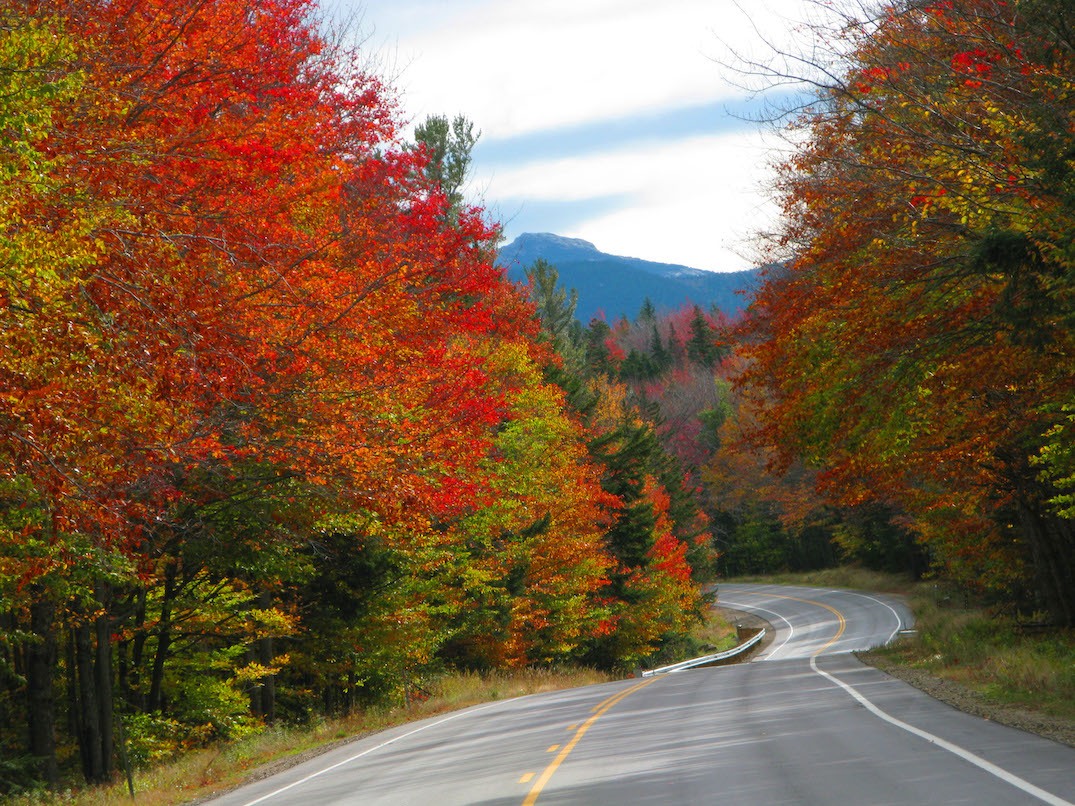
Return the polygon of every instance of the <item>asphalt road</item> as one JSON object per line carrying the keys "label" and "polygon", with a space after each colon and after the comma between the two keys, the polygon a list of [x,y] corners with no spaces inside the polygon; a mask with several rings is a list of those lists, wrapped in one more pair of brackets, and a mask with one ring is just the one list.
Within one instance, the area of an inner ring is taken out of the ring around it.
{"label": "asphalt road", "polygon": [[422,806],[536,804],[877,804],[973,804],[977,806],[1075,803],[1075,749],[961,713],[855,660],[849,651],[883,643],[909,624],[910,615],[897,599],[841,591],[769,586],[721,585],[719,604],[763,616],[777,633],[752,664],[705,668],[495,703],[412,724],[362,739],[213,801],[220,806],[307,804],[417,804]]}

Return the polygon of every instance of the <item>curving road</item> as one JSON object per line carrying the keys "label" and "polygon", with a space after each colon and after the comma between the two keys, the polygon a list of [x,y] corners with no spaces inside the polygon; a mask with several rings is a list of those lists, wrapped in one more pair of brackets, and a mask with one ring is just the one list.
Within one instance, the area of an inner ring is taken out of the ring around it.
{"label": "curving road", "polygon": [[746,585],[726,584],[719,587],[718,605],[728,608],[752,613],[766,619],[773,627],[775,634],[764,651],[753,660],[769,660],[813,657],[822,654],[834,654],[864,650],[889,643],[901,630],[913,627],[913,615],[902,600],[897,597],[851,591],[772,585]]}
{"label": "curving road", "polygon": [[761,615],[775,627],[775,636],[750,664],[682,672],[494,703],[390,730],[343,746],[304,764],[232,792],[212,802],[221,806],[305,804],[486,804],[751,804],[972,804],[978,806],[1075,803],[1075,749],[960,713],[855,660],[849,652],[886,642],[910,623],[910,614],[899,599],[844,591],[776,586],[721,585],[719,605]]}

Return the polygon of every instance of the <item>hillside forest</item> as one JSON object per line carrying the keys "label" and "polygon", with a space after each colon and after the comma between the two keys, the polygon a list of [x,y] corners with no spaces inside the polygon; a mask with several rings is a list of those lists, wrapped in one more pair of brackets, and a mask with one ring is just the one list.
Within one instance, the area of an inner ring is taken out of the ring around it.
{"label": "hillside forest", "polygon": [[312,0],[0,0],[0,647],[0,794],[80,778],[93,784],[194,747],[421,695],[423,681],[446,671],[580,664],[623,672],[676,655],[710,603],[705,586],[717,577],[846,563],[934,576],[1009,610],[1069,627],[1075,617],[1075,473],[1072,326],[1075,96],[1071,13],[1062,0],[895,3],[821,34],[842,68],[809,75],[817,96],[796,116],[775,192],[785,216],[766,248],[766,281],[739,319],[697,305],[581,324],[553,265],[539,261],[514,285],[495,264],[500,228],[459,193],[474,133],[465,120],[430,119],[409,142],[397,99]]}

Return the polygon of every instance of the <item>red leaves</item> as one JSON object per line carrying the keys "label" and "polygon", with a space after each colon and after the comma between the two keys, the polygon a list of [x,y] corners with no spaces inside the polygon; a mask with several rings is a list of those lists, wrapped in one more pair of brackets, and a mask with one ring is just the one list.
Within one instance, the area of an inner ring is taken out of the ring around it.
{"label": "red leaves", "polygon": [[960,72],[964,72],[981,76],[987,76],[992,72],[994,64],[1004,57],[1000,52],[988,52],[980,47],[954,54],[950,62],[953,69]]}
{"label": "red leaves", "polygon": [[[924,14],[897,7],[855,45],[845,85],[833,89],[833,102],[805,121],[806,142],[781,175],[786,222],[779,248],[795,250],[793,259],[759,292],[745,352],[751,361],[744,374],[760,406],[762,422],[753,432],[759,446],[775,451],[786,468],[797,458],[823,470],[818,481],[828,497],[853,506],[870,499],[904,508],[915,527],[956,575],[968,577],[1012,559],[998,537],[1015,504],[1013,490],[1028,498],[1045,494],[1025,477],[1025,450],[1041,441],[1059,404],[1070,397],[1071,333],[1058,323],[1070,312],[1070,295],[1052,280],[1065,271],[1057,236],[1072,219],[1071,206],[1039,170],[1060,142],[1071,143],[1067,111],[1056,117],[1055,88],[1071,89],[1070,59],[1052,49],[1049,16],[1019,15],[989,0],[934,4]],[[955,534],[974,519],[986,550],[972,563]],[[868,111],[852,97],[865,83],[876,89],[884,76],[884,93],[875,92]],[[1037,52],[1041,60],[1028,72],[1025,53]],[[1028,303],[1035,314],[1017,312]]]}
{"label": "red leaves", "polygon": [[890,68],[878,66],[874,66],[866,69],[860,72],[857,79],[852,83],[857,92],[861,94],[869,94],[876,84],[883,83],[889,79],[890,75]]}
{"label": "red leaves", "polygon": [[[505,410],[478,356],[482,340],[495,332],[530,333],[519,302],[489,258],[492,233],[477,214],[463,214],[455,228],[442,226],[443,199],[422,186],[415,161],[394,138],[392,105],[378,83],[317,37],[307,0],[201,3],[194,0],[139,0],[103,5],[37,3],[38,11],[58,14],[79,41],[86,85],[75,106],[58,110],[47,151],[71,162],[76,186],[63,205],[40,211],[46,227],[100,210],[88,239],[98,248],[70,300],[87,333],[106,322],[101,346],[86,348],[68,334],[43,347],[88,361],[82,372],[59,372],[50,383],[21,391],[24,409],[37,421],[39,449],[54,459],[38,470],[92,531],[99,513],[137,486],[149,506],[168,510],[175,502],[173,470],[259,459],[284,464],[301,476],[360,490],[406,491],[411,515],[442,515],[475,498],[471,476]],[[129,458],[108,472],[89,454]],[[377,506],[378,497],[362,494],[366,506]],[[91,478],[94,490],[71,483]]]}
{"label": "red leaves", "polygon": [[953,0],[940,0],[924,7],[923,9],[926,13],[934,15],[938,17],[945,17],[947,12],[951,11],[955,5]]}
{"label": "red leaves", "polygon": [[1003,54],[999,52],[988,52],[981,48],[975,48],[971,50],[959,52],[953,55],[950,62],[951,66],[954,71],[972,76],[963,81],[964,86],[975,88],[981,87],[984,80],[988,79],[992,74],[994,65],[1003,58]]}

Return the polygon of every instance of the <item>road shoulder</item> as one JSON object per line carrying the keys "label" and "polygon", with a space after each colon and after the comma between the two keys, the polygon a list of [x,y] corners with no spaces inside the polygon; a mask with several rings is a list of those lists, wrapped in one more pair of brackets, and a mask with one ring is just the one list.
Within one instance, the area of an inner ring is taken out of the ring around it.
{"label": "road shoulder", "polygon": [[[1046,738],[1071,747],[1075,747],[1075,721],[993,702],[978,692],[957,682],[945,679],[899,662],[890,656],[877,652],[868,651],[854,654],[860,661],[906,683],[940,701],[960,711]],[[766,628],[766,639],[749,653],[737,659],[737,662],[748,662],[771,644],[775,632],[769,622],[753,613],[721,606],[719,599],[715,606],[729,623],[748,629]]]}
{"label": "road shoulder", "polygon": [[963,712],[1018,729],[1070,746],[1075,748],[1075,721],[1033,712],[1016,707],[991,702],[981,694],[959,683],[934,676],[921,670],[901,664],[877,652],[864,652],[855,654],[862,662],[906,683]]}

